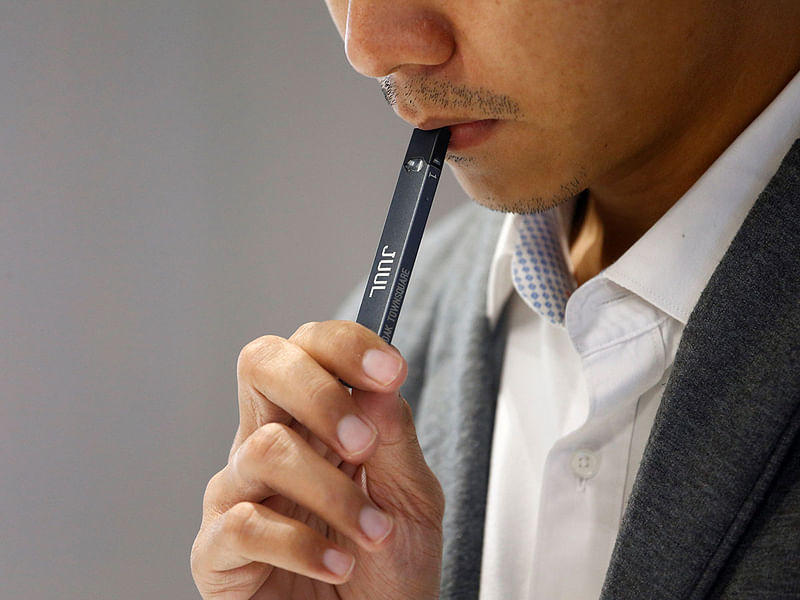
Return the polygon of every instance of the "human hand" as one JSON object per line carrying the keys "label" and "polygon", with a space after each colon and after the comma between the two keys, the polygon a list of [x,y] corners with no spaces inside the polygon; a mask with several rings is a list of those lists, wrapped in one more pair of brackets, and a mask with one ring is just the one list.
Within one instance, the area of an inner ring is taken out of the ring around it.
{"label": "human hand", "polygon": [[[444,499],[439,482],[426,464],[417,441],[410,408],[397,392],[407,373],[407,365],[398,352],[365,327],[348,321],[331,321],[301,326],[288,340],[272,336],[261,337],[243,348],[238,364],[239,427],[226,466],[209,481],[204,498],[202,524],[192,549],[192,575],[204,599],[228,600],[262,599],[420,600],[438,598],[441,561]],[[341,381],[355,386],[351,394]]]}

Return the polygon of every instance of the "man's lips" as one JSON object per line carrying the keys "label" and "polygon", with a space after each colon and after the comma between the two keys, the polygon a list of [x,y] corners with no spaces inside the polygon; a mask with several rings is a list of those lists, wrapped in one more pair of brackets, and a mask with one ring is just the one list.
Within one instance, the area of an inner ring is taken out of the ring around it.
{"label": "man's lips", "polygon": [[491,136],[500,122],[496,119],[487,119],[483,120],[455,122],[442,119],[433,119],[425,121],[418,126],[422,129],[434,129],[444,127],[449,127],[451,135],[448,149],[454,151],[463,150],[477,145],[481,143]]}

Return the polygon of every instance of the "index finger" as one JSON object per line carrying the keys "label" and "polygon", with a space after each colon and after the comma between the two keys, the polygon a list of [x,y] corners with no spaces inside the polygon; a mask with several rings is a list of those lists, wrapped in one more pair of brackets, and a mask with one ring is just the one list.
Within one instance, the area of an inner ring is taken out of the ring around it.
{"label": "index finger", "polygon": [[[260,426],[270,422],[290,423],[293,418],[308,429],[341,457],[357,462],[368,454],[377,431],[339,380],[346,378],[362,389],[386,392],[398,389],[405,377],[406,365],[399,353],[367,329],[353,323],[341,321],[309,324],[301,327],[288,341],[271,335],[251,342],[243,351],[239,363],[240,426],[232,453]],[[367,426],[360,428],[359,421]]]}
{"label": "index finger", "polygon": [[406,365],[402,356],[396,348],[387,343],[374,332],[355,322],[330,320],[323,322],[311,322],[300,327],[289,339],[303,349],[324,368],[353,387],[365,391],[387,392],[398,389],[406,377]]}

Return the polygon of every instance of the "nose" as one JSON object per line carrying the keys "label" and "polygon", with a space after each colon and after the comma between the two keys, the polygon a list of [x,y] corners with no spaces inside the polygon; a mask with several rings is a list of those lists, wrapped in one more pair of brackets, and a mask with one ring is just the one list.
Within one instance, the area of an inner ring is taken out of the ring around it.
{"label": "nose", "polygon": [[353,68],[365,76],[377,78],[386,76],[405,66],[435,66],[445,63],[454,52],[455,44],[451,29],[443,15],[423,5],[417,0],[349,0],[345,34],[346,55]]}

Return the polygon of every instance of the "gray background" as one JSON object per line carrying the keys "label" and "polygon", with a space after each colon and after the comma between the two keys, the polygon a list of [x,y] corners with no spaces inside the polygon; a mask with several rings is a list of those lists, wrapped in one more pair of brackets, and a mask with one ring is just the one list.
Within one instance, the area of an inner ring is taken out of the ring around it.
{"label": "gray background", "polygon": [[[322,0],[136,0],[0,1],[0,599],[88,599],[197,598],[188,567],[188,553],[199,522],[201,498],[207,479],[223,466],[236,425],[235,360],[242,345],[266,331],[287,335],[301,322],[329,317],[342,296],[368,270],[410,129],[387,109],[376,84],[350,71]],[[444,178],[436,215],[465,200],[452,176]]]}

